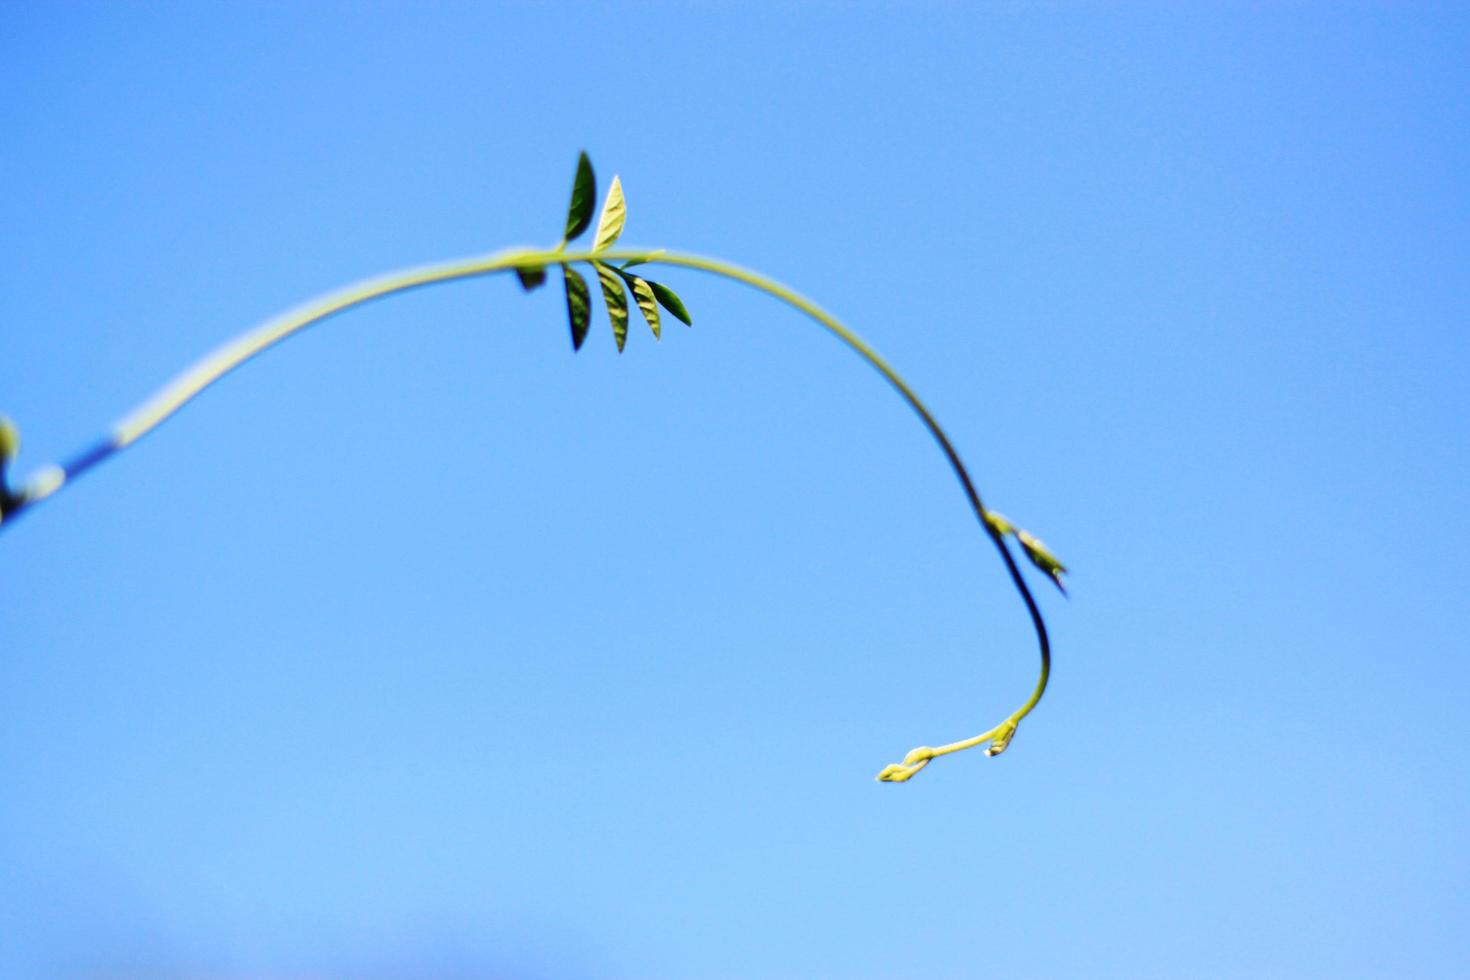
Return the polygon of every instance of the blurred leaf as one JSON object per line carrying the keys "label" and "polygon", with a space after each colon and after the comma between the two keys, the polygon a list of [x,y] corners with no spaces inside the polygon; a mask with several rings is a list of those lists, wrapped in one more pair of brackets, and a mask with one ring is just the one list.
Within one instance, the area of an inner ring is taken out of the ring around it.
{"label": "blurred leaf", "polygon": [[523,289],[529,292],[544,284],[547,278],[545,266],[528,266],[516,268],[515,273]]}
{"label": "blurred leaf", "polygon": [[600,262],[595,266],[617,347],[619,352],[623,351],[627,339],[629,312],[627,298],[622,281],[614,270]]}
{"label": "blurred leaf", "polygon": [[661,338],[661,321],[658,305],[652,289],[648,281],[636,276],[623,273],[623,277],[630,287],[637,305],[657,340]]}
{"label": "blurred leaf", "polygon": [[688,326],[692,326],[692,321],[681,300],[671,289],[657,282],[649,281],[649,285],[660,305],[671,314]]}
{"label": "blurred leaf", "polygon": [[622,232],[626,217],[626,206],[619,178],[615,176],[610,187],[603,208],[594,240],[593,251],[600,251],[611,246]]}
{"label": "blurred leaf", "polygon": [[563,265],[566,295],[567,309],[574,351],[580,349],[587,335],[590,321],[590,292],[586,280],[576,271],[570,267]]}
{"label": "blurred leaf", "polygon": [[568,214],[564,242],[572,240],[584,232],[590,224],[596,197],[595,176],[588,156],[584,150],[579,157]]}

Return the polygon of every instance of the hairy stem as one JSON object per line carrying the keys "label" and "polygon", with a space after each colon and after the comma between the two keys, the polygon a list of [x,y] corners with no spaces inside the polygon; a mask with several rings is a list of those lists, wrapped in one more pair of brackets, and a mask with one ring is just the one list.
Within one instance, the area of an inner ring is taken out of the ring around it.
{"label": "hairy stem", "polygon": [[884,781],[906,781],[934,758],[990,742],[992,755],[1004,749],[1019,722],[1037,705],[1045,691],[1050,673],[1050,643],[1040,609],[1001,533],[986,520],[986,511],[971,478],[950,439],[920,399],[896,371],[863,340],[824,309],[784,285],[746,269],[721,260],[663,250],[614,248],[594,251],[516,249],[398,271],[353,284],[310,301],[267,320],[201,359],[113,426],[106,436],[62,464],[44,467],[7,501],[1,526],[8,524],[21,512],[46,499],[96,465],[148,435],[200,393],[243,364],[296,333],[354,307],[412,289],[515,269],[577,263],[630,261],[695,269],[749,285],[804,313],[842,341],[885,378],[917,414],[940,447],[958,479],[981,526],[999,552],[1010,577],[1029,614],[1040,648],[1041,668],[1038,683],[1030,698],[1003,722],[982,734],[936,748],[923,747],[910,752],[902,764],[887,766],[877,777]]}

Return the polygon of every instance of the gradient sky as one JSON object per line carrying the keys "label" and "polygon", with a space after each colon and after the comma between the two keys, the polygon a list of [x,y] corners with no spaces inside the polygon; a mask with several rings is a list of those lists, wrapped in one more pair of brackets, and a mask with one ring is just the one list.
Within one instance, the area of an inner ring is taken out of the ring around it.
{"label": "gradient sky", "polygon": [[527,297],[506,277],[399,296],[328,323],[245,367],[160,430],[0,535],[0,975],[7,977],[513,977],[517,978],[1440,977],[1470,974],[1470,665],[1470,387],[1470,15],[1458,5],[70,4],[0,3],[0,406],[23,430],[22,473],[79,449],[192,359],[265,316],[341,283],[400,266],[558,238],[577,150],[625,182],[629,242],[722,255],[784,279],[840,314],[900,368],[951,431],[989,504],[1041,535],[1073,569],[1071,601],[1043,592],[1058,648],[1053,688],[1003,758],[961,753],[898,787],[871,778],[907,751],[988,728],[1029,693],[1036,661],[1023,614],[936,446],[880,378],[812,324],[755,292],[692,272],[665,273],[695,316],[655,344],[638,323],[621,358],[602,321],[574,358],[555,286]]}

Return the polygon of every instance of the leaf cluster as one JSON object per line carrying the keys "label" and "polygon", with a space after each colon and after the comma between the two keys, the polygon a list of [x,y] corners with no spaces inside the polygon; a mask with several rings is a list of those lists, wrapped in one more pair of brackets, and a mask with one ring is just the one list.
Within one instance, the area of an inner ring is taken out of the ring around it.
{"label": "leaf cluster", "polygon": [[[615,265],[596,257],[612,248],[623,231],[628,210],[619,177],[613,177],[593,235],[592,258],[584,260],[593,268],[618,351],[622,352],[627,341],[630,312],[629,295],[657,340],[661,338],[662,322],[661,309],[687,325],[692,325],[692,318],[676,293],[665,285],[628,271],[656,257],[656,252]],[[568,244],[591,228],[596,196],[596,178],[588,155],[584,151],[579,155],[563,238],[555,250],[564,253]],[[592,301],[588,280],[569,261],[558,263],[562,271],[568,320],[574,350],[580,350],[589,332]],[[515,270],[521,286],[528,292],[542,285],[546,279],[545,265],[521,266]]]}

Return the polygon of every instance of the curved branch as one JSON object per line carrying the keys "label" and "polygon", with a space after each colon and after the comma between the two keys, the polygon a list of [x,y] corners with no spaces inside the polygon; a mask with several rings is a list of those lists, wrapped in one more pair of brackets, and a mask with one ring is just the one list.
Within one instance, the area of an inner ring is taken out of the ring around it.
{"label": "curved branch", "polygon": [[699,270],[751,286],[808,316],[843,342],[883,376],[918,415],[943,452],[964,491],[978,522],[999,552],[1013,584],[1026,607],[1038,641],[1041,663],[1039,682],[1028,700],[997,726],[974,737],[935,748],[922,747],[912,750],[901,763],[886,767],[877,777],[880,781],[905,782],[937,757],[991,742],[987,754],[997,754],[1007,747],[1019,722],[1037,705],[1046,690],[1050,672],[1050,641],[1040,610],[1002,533],[992,523],[971,478],[950,439],[921,400],[896,371],[859,336],[818,305],[776,281],[722,260],[663,250],[614,248],[592,251],[515,249],[388,273],[324,295],[267,320],[199,360],[113,426],[108,435],[62,464],[43,467],[16,494],[7,493],[0,526],[7,525],[21,512],[46,499],[90,469],[149,434],[207,388],[252,359],[296,333],[350,309],[378,299],[430,285],[513,270],[596,261],[654,263]]}

